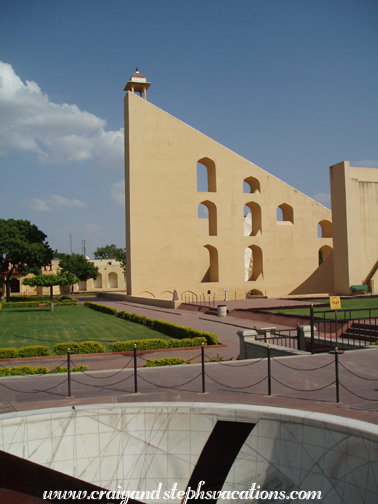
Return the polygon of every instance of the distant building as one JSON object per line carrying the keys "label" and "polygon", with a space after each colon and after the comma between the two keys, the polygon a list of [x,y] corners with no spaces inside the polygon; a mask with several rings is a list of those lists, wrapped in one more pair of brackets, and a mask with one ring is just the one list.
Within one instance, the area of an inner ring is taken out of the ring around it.
{"label": "distant building", "polygon": [[[96,280],[90,279],[74,285],[74,292],[126,292],[126,280],[121,263],[113,259],[95,259],[89,261],[99,268],[99,274]],[[34,295],[50,295],[50,288],[34,287],[22,285],[22,279],[26,276],[22,274],[14,274],[11,279],[11,294]],[[41,273],[46,274],[57,273],[58,269],[59,260],[55,260],[48,266],[42,268]],[[54,286],[54,295],[70,292],[70,286]],[[0,292],[5,296],[5,285],[0,286]]]}

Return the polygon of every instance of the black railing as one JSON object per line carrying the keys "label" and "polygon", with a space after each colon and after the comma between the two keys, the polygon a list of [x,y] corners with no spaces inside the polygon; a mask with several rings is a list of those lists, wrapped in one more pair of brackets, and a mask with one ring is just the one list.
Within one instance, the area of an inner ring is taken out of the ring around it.
{"label": "black railing", "polygon": [[275,329],[273,330],[267,331],[262,334],[258,334],[256,337],[256,341],[260,341],[274,345],[278,345],[297,350],[299,349],[299,337],[297,329],[287,329],[279,330]]}
{"label": "black railing", "polygon": [[[332,310],[314,311],[313,306],[310,309],[311,341],[308,349],[312,353],[323,352],[336,347],[343,349],[357,348],[369,345],[378,341],[378,308],[339,310]],[[367,313],[369,316],[359,317],[354,317],[358,313]],[[326,315],[331,313],[335,316],[326,319]],[[322,320],[319,320],[319,314],[323,315]]]}

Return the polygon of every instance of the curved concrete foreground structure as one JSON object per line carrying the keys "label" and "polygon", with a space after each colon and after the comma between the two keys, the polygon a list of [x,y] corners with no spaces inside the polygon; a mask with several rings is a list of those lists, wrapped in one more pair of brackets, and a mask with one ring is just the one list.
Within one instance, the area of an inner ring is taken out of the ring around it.
{"label": "curved concrete foreground structure", "polygon": [[[96,406],[80,406],[75,409],[64,408],[1,415],[1,449],[13,454],[108,489],[159,491],[159,498],[154,500],[142,495],[133,495],[145,502],[179,503],[182,499],[164,493],[174,488],[184,491],[189,487],[196,489],[200,481],[206,481],[201,490],[209,488],[225,491],[247,491],[255,484],[255,491],[286,491],[286,496],[292,491],[322,491],[322,499],[302,500],[300,502],[319,502],[333,504],[378,503],[378,426],[350,419],[310,412],[255,406],[196,403],[128,403]],[[219,502],[259,502],[246,494],[233,493],[233,499],[222,498]],[[288,502],[299,502],[299,500],[284,499]]]}

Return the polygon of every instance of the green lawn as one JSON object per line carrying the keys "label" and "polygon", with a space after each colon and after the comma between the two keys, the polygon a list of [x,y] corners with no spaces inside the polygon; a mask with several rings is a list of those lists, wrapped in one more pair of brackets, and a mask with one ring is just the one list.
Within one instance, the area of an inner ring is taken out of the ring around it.
{"label": "green lawn", "polygon": [[57,306],[52,313],[47,308],[25,308],[3,309],[0,314],[0,348],[14,347],[18,348],[31,345],[47,345],[51,351],[55,343],[70,341],[96,341],[103,344],[108,352],[108,343],[133,339],[158,338],[168,341],[173,339],[144,326],[134,323],[106,314],[89,309],[83,306]]}
{"label": "green lawn", "polygon": [[[369,317],[369,309],[375,308],[375,310],[371,310],[371,316],[378,317],[378,298],[352,298],[350,299],[341,299],[342,310],[338,310],[338,319],[360,318]],[[282,313],[286,314],[310,316],[310,308],[290,308],[286,309],[277,309],[265,310],[270,313]],[[329,305],[329,299],[318,300],[307,300],[314,302],[314,313],[321,312],[325,310],[330,310]],[[336,313],[332,311],[326,314],[326,318],[334,319]],[[320,302],[327,303],[327,307],[317,307],[315,302]],[[343,310],[354,310],[356,309],[360,310],[357,312],[346,312]]]}

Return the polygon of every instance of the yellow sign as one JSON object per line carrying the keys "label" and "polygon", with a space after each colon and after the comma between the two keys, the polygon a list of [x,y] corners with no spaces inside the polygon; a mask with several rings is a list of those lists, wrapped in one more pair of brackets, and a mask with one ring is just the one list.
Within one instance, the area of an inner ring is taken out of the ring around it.
{"label": "yellow sign", "polygon": [[341,300],[339,296],[333,296],[329,298],[330,300],[330,308],[335,310],[340,309],[341,309]]}

